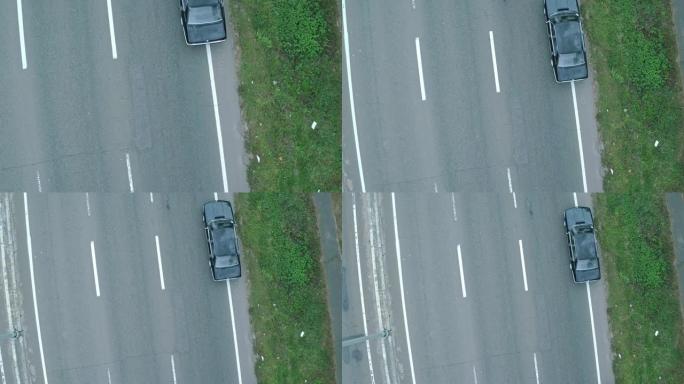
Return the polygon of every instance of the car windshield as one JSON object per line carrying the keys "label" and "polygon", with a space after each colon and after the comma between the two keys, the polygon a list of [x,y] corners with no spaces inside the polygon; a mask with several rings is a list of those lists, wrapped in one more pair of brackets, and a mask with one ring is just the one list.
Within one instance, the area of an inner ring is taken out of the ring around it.
{"label": "car windshield", "polygon": [[226,256],[216,257],[215,267],[220,268],[227,268],[232,267],[238,265],[238,259],[237,255],[230,255]]}
{"label": "car windshield", "polygon": [[579,225],[574,228],[576,233],[581,234],[592,233],[593,231],[593,226],[589,225]]}
{"label": "car windshield", "polygon": [[585,63],[584,56],[581,52],[574,52],[576,53],[559,54],[558,61],[558,67],[572,67],[582,65]]}
{"label": "car windshield", "polygon": [[576,266],[576,270],[593,270],[598,268],[598,263],[597,259],[580,259],[582,260],[578,260]]}
{"label": "car windshield", "polygon": [[216,23],[221,21],[222,19],[220,8],[218,5],[202,5],[204,6],[190,7],[188,9],[187,23],[191,25],[198,25],[211,24]]}

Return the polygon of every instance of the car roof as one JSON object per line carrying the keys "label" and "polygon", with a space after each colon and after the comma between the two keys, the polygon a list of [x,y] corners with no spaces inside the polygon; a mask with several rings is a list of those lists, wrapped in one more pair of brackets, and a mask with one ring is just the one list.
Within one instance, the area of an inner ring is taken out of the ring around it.
{"label": "car roof", "polygon": [[225,226],[216,228],[212,226],[212,232],[214,244],[214,253],[218,256],[224,256],[237,255],[236,239],[234,227],[230,226]]}
{"label": "car roof", "polygon": [[579,13],[579,8],[578,4],[576,0],[546,0],[547,8],[549,15],[553,14],[560,11],[569,11]]}
{"label": "car roof", "polygon": [[563,22],[555,23],[556,33],[556,38],[558,50],[559,53],[569,53],[582,52],[582,40],[580,26],[578,21],[567,21]]}
{"label": "car roof", "polygon": [[596,248],[595,237],[593,233],[579,233],[574,236],[575,240],[575,243],[577,259],[585,260],[590,259],[597,259],[597,253]]}

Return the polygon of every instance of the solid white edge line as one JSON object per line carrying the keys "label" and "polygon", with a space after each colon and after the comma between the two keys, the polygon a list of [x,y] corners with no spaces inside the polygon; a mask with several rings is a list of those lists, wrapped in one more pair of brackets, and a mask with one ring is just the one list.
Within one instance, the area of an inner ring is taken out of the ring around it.
{"label": "solid white edge line", "polygon": [[177,382],[175,364],[174,356],[175,355],[171,354],[171,363],[173,379],[174,384],[178,383]]}
{"label": "solid white edge line", "polygon": [[[386,292],[386,289],[383,278],[384,274],[384,269],[376,263],[376,245],[375,238],[380,239],[380,224],[378,216],[379,209],[378,204],[378,199],[372,198],[372,205],[369,205],[369,215],[371,226],[369,230],[372,271],[378,324],[378,329],[385,329],[383,322],[380,292]],[[388,364],[386,342],[381,342],[382,359],[385,376],[385,383],[391,382]],[[381,271],[378,273],[378,268]]]}
{"label": "solid white edge line", "polygon": [[345,57],[347,72],[347,80],[352,122],[356,154],[362,193],[366,193],[365,181],[361,156],[358,135],[355,110],[354,96],[350,63],[349,42],[347,26],[346,5],[346,1],[342,0],[342,13],[344,37]]}
{"label": "solid white edge line", "polygon": [[523,275],[524,287],[525,291],[528,291],[528,287],[526,274],[525,261],[524,257],[523,244],[521,238],[519,241],[519,247],[521,263],[522,271]]}
{"label": "solid white edge line", "polygon": [[536,353],[533,354],[534,360],[534,365],[536,381],[536,384],[540,384],[539,378],[538,365],[537,360]]}
{"label": "solid white edge line", "polygon": [[96,290],[96,297],[100,297],[99,279],[97,265],[96,256],[94,244],[94,240],[90,242],[91,255],[93,270],[94,279]]}
{"label": "solid white edge line", "polygon": [[461,250],[461,246],[459,243],[457,246],[457,250],[459,269],[461,283],[462,293],[463,298],[467,298],[466,290],[462,260]]}
{"label": "solid white edge line", "polygon": [[401,260],[400,245],[398,234],[398,226],[396,212],[395,194],[393,191],[391,195],[392,199],[393,222],[394,226],[395,242],[398,265],[399,280],[404,324],[407,341],[407,347],[409,358],[412,382],[415,384],[415,373],[413,361],[407,317],[405,299],[403,284],[403,277]]}
{"label": "solid white edge line", "polygon": [[498,76],[497,63],[495,49],[493,34],[493,31],[489,31],[490,44],[492,59],[493,69],[495,78],[495,82],[496,92],[500,93],[499,79]]}
{"label": "solid white edge line", "polygon": [[573,192],[574,206],[577,207],[578,207],[578,202],[577,193],[575,192]]}
{"label": "solid white edge line", "polygon": [[242,384],[242,380],[241,369],[239,354],[238,342],[236,329],[234,312],[231,289],[230,284],[230,280],[226,280],[227,291],[228,293],[230,311],[234,345],[238,375],[238,383]]}
{"label": "solid white edge line", "polygon": [[[363,283],[362,278],[360,257],[358,228],[357,219],[355,199],[355,195],[352,193],[352,205],[354,229],[355,247],[356,254],[357,274],[359,282],[359,289],[364,332],[364,336],[368,335],[367,319],[365,305],[365,299],[363,289]],[[368,358],[369,372],[371,379],[371,383],[374,384],[375,382],[374,372],[372,360],[372,356],[370,346],[370,340],[366,340],[366,350]]]}
{"label": "solid white edge line", "polygon": [[111,47],[113,59],[117,59],[117,51],[116,44],[114,27],[113,20],[113,15],[111,3],[111,0],[107,0],[107,7],[110,33]]}
{"label": "solid white edge line", "polygon": [[422,61],[419,37],[415,37],[415,43],[417,60],[419,76],[420,87],[421,93],[421,97],[422,101],[426,101],[426,95],[425,90],[423,73],[422,66]]}
{"label": "solid white edge line", "polygon": [[107,374],[108,380],[108,384],[111,384],[111,375],[110,370],[111,369],[107,368]]}
{"label": "solid white edge line", "polygon": [[127,153],[125,155],[127,170],[129,185],[129,190],[132,194],[134,191],[134,187],[132,173],[130,159],[130,155],[131,154]]}
{"label": "solid white edge line", "polygon": [[587,293],[590,316],[592,335],[593,346],[595,358],[595,363],[597,378],[597,384],[601,384],[601,379],[599,362],[597,346],[595,326],[593,312],[591,296],[589,282],[586,282]]}
{"label": "solid white edge line", "polygon": [[217,201],[218,199],[218,193],[214,192],[214,200]]}
{"label": "solid white edge line", "polygon": [[44,380],[44,384],[48,384],[48,381],[42,341],[42,336],[36,295],[34,271],[32,251],[32,244],[31,239],[29,218],[28,209],[27,193],[25,191],[23,195],[24,199],[24,204],[26,228],[27,245],[27,249],[29,260],[31,283],[35,317],[37,334],[38,335],[39,349],[41,357],[41,363]]}
{"label": "solid white edge line", "polygon": [[150,203],[154,203],[154,197],[153,192],[151,192],[149,193]]}
{"label": "solid white edge line", "polygon": [[584,193],[587,193],[588,191],[585,167],[585,162],[583,152],[583,148],[581,131],[579,119],[579,115],[576,96],[575,85],[573,80],[571,84],[574,112],[579,151],[581,168],[582,173],[583,189]]}
{"label": "solid white edge line", "polygon": [[223,185],[223,193],[229,193],[227,170],[226,169],[222,134],[219,111],[214,77],[213,62],[211,51],[210,44],[205,44],[206,49],[208,64],[210,78],[212,99],[218,141]]}
{"label": "solid white edge line", "polygon": [[477,384],[478,384],[478,380],[476,371],[476,367],[474,365],[473,367],[474,383]]}
{"label": "solid white edge line", "polygon": [[160,280],[161,284],[161,289],[165,291],[165,282],[164,278],[162,261],[161,256],[160,250],[159,239],[158,235],[155,235],[155,241],[157,257],[158,263]]}
{"label": "solid white edge line", "polygon": [[[370,224],[370,227],[368,233],[370,245],[371,261],[371,265],[373,266],[373,292],[375,295],[375,308],[377,313],[378,323],[378,329],[383,329],[382,318],[382,309],[380,306],[380,290],[378,287],[378,274],[375,262],[375,249],[376,245],[375,241],[374,230],[380,226],[378,221],[377,212],[377,200],[373,199],[373,203],[375,204],[375,211],[369,203],[368,211]],[[384,342],[380,343],[382,350],[382,358],[385,375],[385,382],[390,383],[389,372],[389,367],[387,364],[387,349]],[[370,340],[367,340],[369,348],[370,346]]]}
{"label": "solid white edge line", "polygon": [[20,42],[20,46],[22,65],[22,69],[27,69],[27,64],[24,33],[23,22],[23,13],[22,2],[21,0],[17,0],[17,8],[18,22]]}

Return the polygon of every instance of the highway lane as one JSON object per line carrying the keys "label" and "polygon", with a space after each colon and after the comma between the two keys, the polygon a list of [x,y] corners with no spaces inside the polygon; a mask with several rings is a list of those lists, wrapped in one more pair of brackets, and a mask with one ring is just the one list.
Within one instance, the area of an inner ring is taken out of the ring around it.
{"label": "highway lane", "polygon": [[[42,334],[39,341],[33,311],[22,194],[11,194],[16,246],[17,269],[23,302],[20,309],[28,323],[24,325],[27,351],[24,363],[33,367],[38,382],[43,382],[39,342],[43,344],[46,371],[50,383],[119,383],[232,382],[255,383],[245,278],[229,284],[213,282],[208,268],[206,244],[201,223],[201,204],[214,196],[199,194],[53,194],[28,194],[28,201],[37,304]],[[232,296],[236,339],[233,335],[229,291]]]}
{"label": "highway lane", "polygon": [[[604,288],[602,283],[586,285],[573,283],[567,267],[568,252],[562,226],[562,209],[574,204],[572,194],[523,194],[517,196],[517,209],[510,194],[395,194],[398,244],[395,233],[391,194],[356,195],[361,280],[347,270],[344,287],[350,303],[344,313],[343,335],[347,338],[360,334],[376,335],[383,327],[391,329],[392,336],[384,339],[375,336],[369,342],[369,349],[362,343],[345,349],[346,356],[357,356],[344,360],[343,373],[346,383],[365,383],[373,377],[376,383],[467,382],[490,383],[517,383],[530,382],[553,383],[597,382],[596,358],[602,383],[613,382]],[[347,269],[358,270],[354,247],[346,247],[343,262]],[[351,208],[346,208],[345,232],[353,233]],[[365,314],[368,330],[364,332],[359,289],[363,291]],[[579,195],[579,204],[590,204],[588,197]],[[401,257],[401,275],[397,259],[398,249]],[[588,311],[590,292],[593,314]],[[524,271],[520,251],[520,243],[523,249]],[[596,355],[594,351],[594,333],[596,338]]]}
{"label": "highway lane", "polygon": [[[211,46],[213,85],[210,74],[209,53],[205,47],[187,47],[184,42],[177,5],[159,1],[140,3],[112,0],[112,23],[116,44],[116,59],[114,59],[107,3],[79,5],[63,2],[32,2],[23,4],[23,23],[26,45],[27,68],[23,70],[19,49],[18,17],[15,3],[2,16],[4,35],[1,46],[5,71],[0,75],[4,96],[0,111],[0,132],[3,138],[0,148],[0,191],[113,191],[248,191],[245,167],[247,162],[243,144],[232,36],[226,42]],[[222,138],[224,158],[220,157],[219,130]],[[213,101],[212,85],[216,93],[216,106]]]}
{"label": "highway lane", "polygon": [[[354,103],[346,99],[344,107],[344,139],[345,189],[357,191],[410,191],[503,192],[507,189],[507,169],[511,169],[513,177],[524,189],[544,191],[584,191],[585,177],[588,191],[601,191],[601,169],[594,117],[592,80],[576,83],[575,90],[585,172],[583,177],[572,88],[569,84],[555,85],[549,62],[548,44],[541,5],[534,1],[520,2],[485,1],[458,3],[440,1],[391,3],[381,1],[370,4],[355,2],[345,3],[350,65],[345,65],[346,97],[350,96],[348,76],[350,72]],[[351,107],[354,109],[358,146],[355,141]],[[496,56],[496,77],[493,68],[492,42]],[[416,38],[420,44],[420,63],[417,56]],[[423,93],[420,84],[421,74],[423,79]]]}

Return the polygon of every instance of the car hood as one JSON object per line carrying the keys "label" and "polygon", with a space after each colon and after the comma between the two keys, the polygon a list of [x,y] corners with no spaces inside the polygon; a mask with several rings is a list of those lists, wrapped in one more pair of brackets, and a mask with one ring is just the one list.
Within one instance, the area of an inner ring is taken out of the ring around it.
{"label": "car hood", "polygon": [[584,282],[598,280],[600,279],[600,270],[601,269],[597,268],[596,269],[586,270],[576,270],[574,274],[575,281],[579,283],[580,282]]}
{"label": "car hood", "polygon": [[213,220],[217,218],[224,218],[230,220],[234,220],[231,204],[227,201],[221,200],[216,201],[210,201],[204,204],[204,213],[206,220],[207,224]]}
{"label": "car hood", "polygon": [[567,67],[557,67],[556,71],[556,75],[557,81],[562,82],[568,82],[574,80],[580,80],[588,78],[588,69],[585,63],[577,66]]}
{"label": "car hood", "polygon": [[239,264],[234,266],[225,268],[213,268],[213,276],[214,280],[223,280],[240,277],[241,275],[241,269]]}
{"label": "car hood", "polygon": [[201,44],[221,41],[226,39],[226,32],[224,23],[222,21],[210,24],[192,25],[187,25],[187,40],[188,44]]}
{"label": "car hood", "polygon": [[568,228],[572,227],[579,223],[584,223],[593,225],[593,220],[590,209],[587,207],[578,206],[580,207],[572,207],[565,210],[565,217],[567,221]]}

